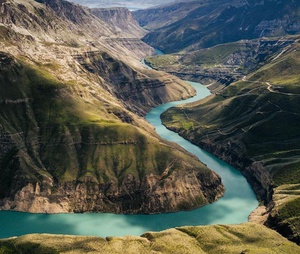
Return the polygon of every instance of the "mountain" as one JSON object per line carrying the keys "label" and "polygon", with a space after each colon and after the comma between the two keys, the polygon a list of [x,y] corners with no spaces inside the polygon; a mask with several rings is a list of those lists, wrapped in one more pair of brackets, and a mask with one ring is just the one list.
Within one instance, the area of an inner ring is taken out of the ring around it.
{"label": "mountain", "polygon": [[153,53],[153,49],[129,33],[121,33],[109,24],[93,15],[90,9],[62,0],[9,0],[0,2],[0,144],[0,209],[48,213],[71,212],[153,213],[192,209],[216,200],[224,191],[220,178],[194,157],[175,145],[160,139],[149,124],[142,118],[150,108],[161,103],[192,96],[195,92],[188,84],[171,75],[147,69],[140,62],[141,57]]}
{"label": "mountain", "polygon": [[[300,32],[299,17],[299,10],[300,6],[299,1],[282,0],[229,0],[225,1],[217,0],[201,0],[199,1],[191,2],[180,4],[169,5],[163,9],[159,8],[139,11],[136,16],[140,24],[150,28],[152,30],[142,39],[149,44],[167,53],[172,53],[184,50],[193,50],[211,47],[218,44],[238,41],[242,39],[250,39],[274,36],[292,35]],[[155,13],[160,13],[164,13],[163,17],[157,19]],[[170,20],[170,16],[176,16],[175,20]]]}
{"label": "mountain", "polygon": [[187,2],[189,1],[182,2],[181,2],[165,4],[166,5],[161,5],[157,7],[148,8],[144,10],[138,10],[133,12],[134,17],[139,23],[143,27],[149,31],[153,31],[160,28],[173,24],[187,16],[190,12],[202,6],[201,1],[193,1]]}

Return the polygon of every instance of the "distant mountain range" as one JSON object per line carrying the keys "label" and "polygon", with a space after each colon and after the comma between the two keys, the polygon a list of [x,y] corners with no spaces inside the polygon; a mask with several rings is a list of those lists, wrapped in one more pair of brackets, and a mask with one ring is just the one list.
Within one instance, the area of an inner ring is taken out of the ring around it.
{"label": "distant mountain range", "polygon": [[142,1],[138,0],[126,0],[120,1],[116,0],[68,0],[71,2],[77,3],[81,5],[87,6],[91,8],[100,8],[121,7],[125,7],[132,11],[134,10],[143,9],[149,8],[155,6],[175,1],[173,0],[146,0]]}
{"label": "distant mountain range", "polygon": [[235,0],[201,0],[184,3],[171,4],[161,7],[156,7],[146,10],[141,10],[134,13],[135,17],[143,27],[150,30],[143,40],[152,46],[169,53],[184,50],[192,50],[210,47],[218,44],[237,41],[243,39],[250,39],[274,36],[283,36],[289,34],[299,33],[300,29],[299,14],[300,2],[295,0]]}

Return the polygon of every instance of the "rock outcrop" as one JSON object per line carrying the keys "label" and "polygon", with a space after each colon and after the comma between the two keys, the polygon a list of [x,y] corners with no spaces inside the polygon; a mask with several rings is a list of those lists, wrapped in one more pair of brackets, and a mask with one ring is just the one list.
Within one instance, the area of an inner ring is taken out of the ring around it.
{"label": "rock outcrop", "polygon": [[48,183],[45,178],[43,182],[29,183],[23,187],[14,194],[13,199],[9,198],[4,198],[0,203],[3,210],[26,211],[34,213],[64,213],[73,212],[77,213],[90,212],[108,212],[128,214],[134,214],[139,213],[148,214],[152,213],[173,212],[183,210],[189,210],[216,201],[224,191],[221,184],[221,180],[216,175],[212,175],[210,179],[203,174],[193,170],[184,176],[177,172],[170,174],[167,178],[163,175],[152,174],[144,176],[141,180],[130,174],[127,174],[121,183],[113,179],[108,182],[100,184],[91,178],[86,178],[82,181],[77,181],[58,183],[55,184],[50,177]]}
{"label": "rock outcrop", "polygon": [[118,33],[122,36],[126,35],[127,34],[131,35],[134,38],[141,38],[147,33],[145,29],[142,28],[134,18],[131,12],[126,8],[118,7],[114,7],[116,8],[97,8],[91,9],[92,14],[104,21],[104,22],[108,24],[116,30],[116,33]]}

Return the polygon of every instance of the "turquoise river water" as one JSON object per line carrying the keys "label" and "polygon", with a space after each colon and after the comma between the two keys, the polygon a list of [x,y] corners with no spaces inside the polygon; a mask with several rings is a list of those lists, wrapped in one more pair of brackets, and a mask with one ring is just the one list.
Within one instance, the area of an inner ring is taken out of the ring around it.
{"label": "turquoise river water", "polygon": [[147,231],[158,231],[173,227],[189,225],[230,224],[246,222],[249,214],[257,207],[258,203],[254,194],[251,188],[241,173],[232,167],[182,138],[177,134],[166,129],[161,123],[159,115],[170,107],[180,104],[196,101],[205,97],[210,94],[209,90],[201,84],[190,82],[197,91],[197,96],[183,101],[167,103],[151,110],[145,118],[156,128],[159,135],[166,139],[177,143],[196,156],[211,169],[220,175],[226,188],[225,195],[215,203],[203,207],[192,211],[152,215],[120,215],[105,213],[65,214],[35,214],[7,211],[0,211],[0,238],[15,236],[32,233],[68,234],[73,235],[111,236],[140,235]]}

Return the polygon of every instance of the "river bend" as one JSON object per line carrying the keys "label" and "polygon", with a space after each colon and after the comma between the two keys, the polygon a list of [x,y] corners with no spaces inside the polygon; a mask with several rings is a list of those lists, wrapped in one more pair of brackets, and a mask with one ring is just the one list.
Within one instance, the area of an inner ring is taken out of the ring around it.
{"label": "river bend", "polygon": [[257,207],[258,203],[254,194],[250,186],[240,172],[236,170],[232,167],[184,139],[177,134],[165,128],[161,123],[160,114],[170,107],[180,104],[196,101],[205,97],[210,94],[209,90],[201,84],[190,82],[197,91],[197,95],[184,101],[172,102],[156,107],[149,112],[146,118],[156,129],[160,136],[170,141],[177,143],[187,150],[195,155],[212,170],[219,174],[226,189],[225,194],[221,199],[214,203],[192,211],[152,215],[119,215],[107,213],[71,214],[35,214],[7,211],[0,211],[0,238],[4,238],[14,236],[18,236],[31,233],[41,233],[100,236],[104,237],[109,236],[140,235],[147,231],[159,231],[173,227],[190,225],[231,224],[246,222],[251,211]]}

